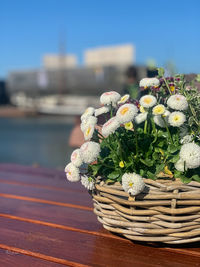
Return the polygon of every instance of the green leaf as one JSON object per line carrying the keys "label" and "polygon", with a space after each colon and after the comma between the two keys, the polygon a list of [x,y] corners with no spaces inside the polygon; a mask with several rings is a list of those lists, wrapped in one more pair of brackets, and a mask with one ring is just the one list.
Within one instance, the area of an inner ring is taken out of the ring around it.
{"label": "green leaf", "polygon": [[107,177],[110,179],[114,179],[118,178],[120,174],[119,171],[114,171],[110,173]]}
{"label": "green leaf", "polygon": [[159,148],[160,147],[163,147],[164,145],[164,141],[162,141],[158,143]]}
{"label": "green leaf", "polygon": [[179,154],[176,154],[176,155],[172,157],[169,161],[169,162],[176,163],[179,159]]}
{"label": "green leaf", "polygon": [[156,179],[156,175],[152,173],[149,171],[147,171],[147,177],[154,180]]}
{"label": "green leaf", "polygon": [[188,183],[191,182],[191,178],[188,178],[182,175],[181,177],[180,177],[182,182],[184,183]]}
{"label": "green leaf", "polygon": [[158,130],[158,137],[162,137],[167,138],[168,137],[168,133],[166,132],[161,131],[163,130]]}
{"label": "green leaf", "polygon": [[101,165],[96,164],[94,165],[90,165],[90,167],[92,170],[94,177],[96,175],[101,167]]}
{"label": "green leaf", "polygon": [[182,175],[183,174],[179,171],[175,170],[174,173],[174,177],[176,178],[180,178]]}
{"label": "green leaf", "polygon": [[165,164],[163,163],[156,166],[156,174],[160,173],[162,170],[163,172],[163,170],[165,166]]}
{"label": "green leaf", "polygon": [[194,180],[198,182],[200,182],[200,176],[198,175],[194,175],[190,178],[193,180]]}
{"label": "green leaf", "polygon": [[152,155],[152,156],[154,160],[158,160],[160,158],[160,154],[156,152],[155,151]]}
{"label": "green leaf", "polygon": [[168,147],[168,151],[171,153],[175,153],[179,148],[178,148],[174,145],[169,145]]}
{"label": "green leaf", "polygon": [[160,152],[160,148],[159,147],[155,147],[155,152],[161,153]]}
{"label": "green leaf", "polygon": [[149,167],[153,166],[153,162],[154,163],[152,160],[148,159],[142,160],[144,159],[140,159],[141,162],[145,165]]}
{"label": "green leaf", "polygon": [[143,178],[144,177],[145,171],[142,169],[140,169],[140,174]]}

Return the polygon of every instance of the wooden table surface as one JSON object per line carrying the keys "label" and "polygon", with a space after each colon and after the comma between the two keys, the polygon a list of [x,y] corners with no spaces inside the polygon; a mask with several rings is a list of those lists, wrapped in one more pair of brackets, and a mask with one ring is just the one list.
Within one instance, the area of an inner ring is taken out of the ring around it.
{"label": "wooden table surface", "polygon": [[10,266],[14,267],[47,266],[119,266],[186,266],[200,266],[200,243],[178,247],[138,243],[135,243],[112,234],[102,228],[93,212],[91,197],[83,187],[78,183],[70,183],[66,181],[65,174],[60,171],[7,164],[0,164],[0,266],[5,267]]}

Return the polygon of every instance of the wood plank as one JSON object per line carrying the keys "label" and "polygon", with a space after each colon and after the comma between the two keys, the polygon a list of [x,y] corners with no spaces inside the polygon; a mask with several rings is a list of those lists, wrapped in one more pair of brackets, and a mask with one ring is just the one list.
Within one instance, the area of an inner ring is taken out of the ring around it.
{"label": "wood plank", "polygon": [[52,257],[59,258],[92,266],[118,266],[116,265],[128,266],[199,266],[199,256],[194,254],[192,258],[187,255],[180,255],[173,251],[168,251],[142,245],[138,244],[136,245],[129,241],[122,241],[99,236],[95,236],[69,231],[64,231],[60,229],[54,229],[40,225],[39,227],[36,225],[24,222],[19,222],[13,223],[13,221],[5,218],[0,218],[0,229],[1,227],[0,243],[28,250],[46,255],[51,255]]}
{"label": "wood plank", "polygon": [[60,188],[64,190],[66,189],[67,190],[68,189],[76,191],[76,190],[84,192],[85,190],[83,186],[80,186],[80,183],[75,183],[69,182],[66,178],[64,171],[55,171],[54,175],[50,175],[48,171],[45,175],[35,172],[37,173],[22,172],[22,173],[9,170],[1,170],[0,168],[0,179],[11,182],[17,182],[28,183],[32,185],[36,185],[51,186],[55,186],[56,188]]}
{"label": "wood plank", "polygon": [[20,267],[30,266],[33,267],[53,267],[64,266],[61,264],[37,258],[30,256],[24,255],[18,252],[15,252],[8,249],[0,249],[0,266],[5,267],[15,267],[13,266]]}
{"label": "wood plank", "polygon": [[89,207],[92,207],[92,199],[90,195],[85,190],[85,194],[80,194],[80,195],[72,191],[65,192],[61,191],[59,191],[43,188],[28,186],[29,185],[22,186],[14,184],[9,184],[1,183],[0,189],[0,193],[3,194],[10,194],[27,197],[33,198],[37,198],[52,201],[61,202],[78,205]]}
{"label": "wood plank", "polygon": [[[37,183],[33,183],[28,181],[24,181],[24,182],[13,180],[13,178],[12,176],[12,180],[6,179],[1,179],[0,177],[0,184],[5,184],[9,185],[9,184],[13,185],[24,186],[30,186],[34,188],[42,188],[55,191],[62,191],[66,193],[70,192],[68,191],[74,192],[77,194],[85,194],[86,190],[85,191],[84,187],[80,186],[80,184],[76,184],[78,185],[74,190],[74,188],[72,189],[68,187],[68,182],[66,185],[66,181],[61,183],[60,184],[58,188],[58,184],[55,180],[55,185],[51,184],[53,183],[48,183],[47,179],[45,177],[45,185]],[[67,184],[67,188],[66,186]],[[26,178],[27,180],[27,177]],[[48,185],[49,184],[51,185]]]}
{"label": "wood plank", "polygon": [[[76,190],[84,192],[85,190],[83,186],[80,186],[80,183],[72,183],[67,180],[63,168],[63,171],[51,169],[41,168],[36,168],[29,166],[23,166],[15,164],[0,164],[0,178],[9,181],[17,181],[27,183],[36,184],[40,184],[45,186],[52,185],[50,186],[55,186],[65,190],[66,189]],[[48,178],[48,183],[47,181]],[[64,189],[63,187],[64,184]]]}
{"label": "wood plank", "polygon": [[[40,179],[36,181],[35,177],[25,176],[24,176],[17,174],[18,175],[6,174],[6,172],[3,176],[2,173],[0,173],[0,183],[6,184],[10,184],[22,186],[29,186],[48,189],[51,190],[67,192],[70,191],[76,192],[78,194],[87,192],[86,191],[86,190],[79,182],[75,183],[71,183],[65,179],[65,180],[54,179],[54,180],[42,177],[36,177]],[[71,185],[75,185],[76,186],[71,186]]]}
{"label": "wood plank", "polygon": [[84,210],[52,205],[32,202],[22,201],[16,199],[12,199],[0,198],[0,214],[2,213],[16,216],[23,217],[35,220],[39,220],[47,222],[69,226],[70,227],[79,228],[83,230],[93,231],[97,231],[102,230],[102,226],[97,220],[97,216],[91,211]]}
{"label": "wood plank", "polygon": [[28,166],[15,164],[5,163],[1,163],[0,166],[0,171],[3,171],[17,173],[24,174],[22,173],[29,174],[35,174],[40,175],[44,177],[46,176],[54,178],[57,176],[64,175],[63,171],[61,170],[57,170],[49,168],[48,169],[46,168],[38,167]]}
{"label": "wood plank", "polygon": [[[78,232],[82,232],[86,231],[87,234],[96,235],[106,236],[112,238],[122,239],[116,235],[112,234],[103,228],[101,224],[97,220],[96,215],[92,212],[84,210],[75,209],[64,207],[59,207],[50,205],[46,205],[39,203],[20,202],[19,200],[9,200],[5,199],[0,202],[0,216],[17,216],[21,219],[26,221],[27,217],[28,219],[37,220],[36,224],[45,224],[50,227],[54,227]],[[200,252],[199,245],[194,243],[195,244],[188,244],[176,246],[169,247],[169,245],[159,244],[154,244],[158,249],[162,249],[171,251],[175,251],[180,254],[193,255],[192,251],[197,252],[200,257]],[[123,239],[124,243],[129,240]],[[47,223],[55,224],[56,225],[51,225]],[[17,218],[13,218],[14,220]]]}

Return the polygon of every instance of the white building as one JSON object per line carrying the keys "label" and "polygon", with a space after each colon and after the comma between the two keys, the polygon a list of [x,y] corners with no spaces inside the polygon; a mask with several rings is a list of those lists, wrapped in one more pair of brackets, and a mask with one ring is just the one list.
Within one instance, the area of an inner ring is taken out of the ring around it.
{"label": "white building", "polygon": [[72,68],[77,66],[78,65],[78,61],[76,55],[70,54],[65,55],[51,54],[47,54],[43,56],[43,67],[46,69],[53,69],[68,68]]}
{"label": "white building", "polygon": [[135,63],[135,47],[131,44],[125,44],[125,45],[105,46],[89,49],[84,52],[84,65],[92,67],[96,66],[125,65],[131,65]]}

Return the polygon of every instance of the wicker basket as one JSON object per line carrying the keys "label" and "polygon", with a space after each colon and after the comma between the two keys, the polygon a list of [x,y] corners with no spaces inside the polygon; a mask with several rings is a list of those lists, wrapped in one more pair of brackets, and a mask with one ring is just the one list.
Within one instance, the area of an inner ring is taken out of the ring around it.
{"label": "wicker basket", "polygon": [[120,234],[132,240],[151,242],[159,242],[175,244],[195,242],[200,240],[200,183],[196,182],[192,182],[188,184],[184,184],[178,179],[174,181],[161,179],[157,180],[144,179],[146,186],[143,192],[134,198],[124,191],[119,183],[108,185],[101,181],[96,184],[96,189],[93,193],[94,209],[95,214],[98,216],[98,220],[103,224],[104,228],[112,232]]}

